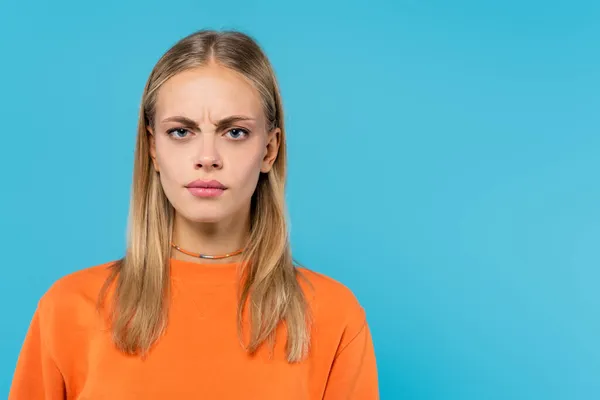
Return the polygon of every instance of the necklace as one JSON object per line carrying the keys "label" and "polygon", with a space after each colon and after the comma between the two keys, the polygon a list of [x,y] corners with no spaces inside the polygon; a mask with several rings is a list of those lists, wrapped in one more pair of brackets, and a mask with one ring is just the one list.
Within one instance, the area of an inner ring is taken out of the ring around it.
{"label": "necklace", "polygon": [[241,254],[243,251],[243,249],[240,249],[231,253],[228,253],[220,255],[209,255],[197,253],[185,250],[173,243],[171,243],[171,246],[182,253],[193,257],[204,259],[222,259],[232,257]]}

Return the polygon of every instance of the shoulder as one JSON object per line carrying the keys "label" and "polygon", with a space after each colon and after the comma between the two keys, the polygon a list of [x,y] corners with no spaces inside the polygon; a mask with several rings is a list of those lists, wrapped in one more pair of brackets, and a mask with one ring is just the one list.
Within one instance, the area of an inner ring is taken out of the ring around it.
{"label": "shoulder", "polygon": [[300,283],[303,288],[313,319],[313,323],[322,331],[324,330],[339,335],[350,335],[358,333],[366,325],[366,313],[353,291],[341,282],[321,273],[316,272],[306,268],[298,267],[299,279]]}
{"label": "shoulder", "polygon": [[96,308],[98,297],[103,286],[111,274],[111,268],[117,261],[113,261],[102,264],[93,266],[78,270],[63,276],[56,280],[42,296],[38,304],[38,310],[40,317],[49,320],[61,319],[62,316],[70,318],[79,316],[83,311],[87,311]]}
{"label": "shoulder", "polygon": [[299,277],[301,283],[308,297],[312,297],[316,300],[328,302],[334,301],[337,304],[352,308],[361,307],[353,291],[344,284],[337,280],[324,274],[314,271],[304,267],[298,267]]}

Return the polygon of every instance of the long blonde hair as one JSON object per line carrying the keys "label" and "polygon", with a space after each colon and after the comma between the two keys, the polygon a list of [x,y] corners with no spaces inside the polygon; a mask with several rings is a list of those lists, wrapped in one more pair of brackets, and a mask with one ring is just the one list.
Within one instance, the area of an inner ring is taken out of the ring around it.
{"label": "long blonde hair", "polygon": [[261,175],[251,202],[251,227],[242,265],[247,268],[240,283],[237,322],[241,341],[245,311],[250,313],[250,333],[246,349],[253,354],[266,340],[273,344],[278,325],[283,324],[287,332],[286,355],[289,362],[299,362],[307,353],[310,341],[309,312],[306,300],[297,279],[297,270],[291,255],[284,197],[286,174],[286,145],[282,102],[276,78],[269,60],[256,42],[246,34],[234,31],[221,32],[206,30],[191,34],[178,42],[162,56],[153,69],[144,88],[138,124],[126,255],[112,266],[112,272],[101,291],[99,301],[100,308],[110,285],[115,282],[111,314],[111,329],[114,342],[121,351],[131,354],[145,354],[164,332],[168,322],[168,308],[170,292],[169,267],[174,210],[163,191],[158,176],[151,163],[148,127],[153,125],[157,92],[164,82],[182,71],[203,66],[213,62],[240,73],[252,82],[260,94],[269,129],[281,128],[281,136],[279,153],[270,172]]}

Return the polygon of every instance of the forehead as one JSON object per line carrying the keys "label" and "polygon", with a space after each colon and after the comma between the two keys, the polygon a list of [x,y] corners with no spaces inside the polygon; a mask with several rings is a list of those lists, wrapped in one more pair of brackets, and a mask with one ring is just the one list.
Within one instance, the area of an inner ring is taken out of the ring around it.
{"label": "forehead", "polygon": [[263,116],[262,103],[258,92],[251,82],[240,73],[218,65],[211,65],[183,71],[168,79],[158,90],[156,104],[156,114],[157,120],[174,115],[180,115],[196,119],[207,116],[212,120],[218,120],[229,115],[247,115],[258,119]]}

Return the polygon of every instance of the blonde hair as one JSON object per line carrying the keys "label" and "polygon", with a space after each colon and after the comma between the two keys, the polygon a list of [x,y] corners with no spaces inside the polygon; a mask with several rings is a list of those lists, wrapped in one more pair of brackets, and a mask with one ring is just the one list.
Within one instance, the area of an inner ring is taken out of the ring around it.
{"label": "blonde hair", "polygon": [[270,172],[261,174],[251,202],[251,226],[242,264],[246,269],[240,283],[237,321],[239,337],[242,342],[244,314],[249,311],[250,333],[246,349],[253,354],[266,340],[273,345],[277,327],[283,323],[287,332],[286,355],[289,362],[299,362],[307,353],[310,341],[309,312],[305,297],[297,279],[298,273],[291,255],[284,197],[286,174],[286,145],[282,102],[278,85],[271,64],[257,43],[248,35],[234,31],[221,32],[205,30],[191,34],[178,42],[161,57],[150,74],[144,90],[139,118],[135,156],[126,255],[113,265],[111,274],[100,293],[99,302],[100,307],[112,282],[116,283],[111,314],[111,329],[114,342],[121,351],[131,354],[146,353],[164,332],[168,321],[168,307],[170,295],[170,277],[169,267],[174,210],[164,193],[157,173],[151,164],[149,139],[147,128],[153,124],[157,92],[164,82],[182,71],[203,66],[213,62],[242,74],[254,85],[261,97],[269,130],[279,127],[281,132],[279,153]]}

